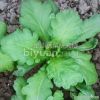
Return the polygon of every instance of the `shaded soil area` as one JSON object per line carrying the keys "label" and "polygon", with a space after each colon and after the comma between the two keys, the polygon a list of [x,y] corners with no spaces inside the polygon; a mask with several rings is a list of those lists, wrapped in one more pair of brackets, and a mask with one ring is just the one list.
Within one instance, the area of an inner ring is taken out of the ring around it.
{"label": "shaded soil area", "polygon": [[13,92],[14,94],[13,86],[12,88],[13,82],[15,79],[15,77],[11,74],[13,73],[9,73],[5,72],[7,73],[0,73],[0,100],[10,100],[11,95],[12,95]]}
{"label": "shaded soil area", "polygon": [[[73,8],[73,9],[78,11],[82,19],[84,19],[88,18],[94,14],[96,13],[100,13],[100,0],[55,0],[55,2],[56,2],[60,9],[61,10],[67,9],[69,8]],[[18,20],[19,16],[20,2],[20,0],[0,0],[0,20],[1,20],[5,21],[8,25],[8,33],[12,32],[18,28],[19,26]],[[0,100],[10,100],[10,98],[14,92],[13,87],[12,88],[13,84],[13,83],[15,79],[15,77],[11,74],[13,73],[0,73]],[[99,79],[97,83],[93,86],[96,93],[96,95],[100,96],[100,35],[99,33],[97,37],[99,41],[99,43],[96,49],[92,51],[91,52],[93,56],[93,59],[92,59],[95,64],[96,64],[96,68],[98,73]],[[29,75],[26,77],[28,77],[34,73],[36,71],[34,70],[35,71],[31,71]],[[65,100],[69,100],[68,97],[68,95],[65,95]],[[69,94],[65,92],[67,91],[65,91],[63,92],[66,94]]]}

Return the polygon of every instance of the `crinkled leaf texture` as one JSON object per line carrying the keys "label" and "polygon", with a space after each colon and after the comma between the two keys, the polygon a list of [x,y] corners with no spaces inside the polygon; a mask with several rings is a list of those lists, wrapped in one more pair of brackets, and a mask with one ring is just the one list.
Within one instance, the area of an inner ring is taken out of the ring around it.
{"label": "crinkled leaf texture", "polygon": [[66,89],[70,89],[71,86],[74,86],[78,84],[78,83],[82,83],[84,80],[88,86],[89,85],[94,84],[97,80],[97,74],[95,68],[95,66],[90,62],[91,56],[87,54],[82,53],[77,51],[78,52],[73,51],[71,52],[70,52],[66,55],[69,57],[61,57],[55,58],[50,60],[49,63],[47,67],[47,71],[49,78],[54,80],[54,82],[56,85],[56,86],[65,88]]}
{"label": "crinkled leaf texture", "polygon": [[56,12],[57,10],[57,9],[56,5],[52,4],[55,3],[49,0],[45,1],[46,2],[42,2],[39,0],[23,0],[22,2],[21,9],[21,13],[20,22],[23,26],[28,28],[32,30],[33,31],[34,31],[39,35],[42,40],[47,40],[49,39],[48,30],[50,27],[50,23],[51,17],[50,17],[52,13],[52,12]]}
{"label": "crinkled leaf texture", "polygon": [[32,65],[32,64],[40,62],[39,61],[40,57],[38,57],[39,53],[42,49],[40,41],[38,41],[38,38],[36,34],[35,33],[33,34],[27,29],[19,30],[19,29],[17,30],[13,33],[5,37],[1,40],[1,47],[2,51],[6,53],[7,54],[12,57],[13,61],[17,61],[21,64],[27,63],[28,65]]}
{"label": "crinkled leaf texture", "polygon": [[14,86],[13,86],[16,93],[17,94],[12,96],[11,100],[26,100],[26,96],[21,93],[23,92],[21,92],[23,87],[27,84],[26,83],[25,79],[21,78],[23,77],[18,77],[14,82]]}
{"label": "crinkled leaf texture", "polygon": [[65,10],[61,12],[57,13],[56,17],[51,22],[52,32],[51,30],[52,35],[51,33],[54,43],[56,42],[60,43],[64,45],[68,45],[72,43],[74,43],[74,42],[82,33],[81,26],[82,28],[82,21],[79,16],[78,13],[70,9],[71,10]]}
{"label": "crinkled leaf texture", "polygon": [[39,72],[30,78],[29,78],[27,82],[28,82],[28,86],[27,84],[24,88],[23,86],[22,92],[25,96],[26,94],[26,100],[47,100],[48,97],[52,95],[51,89],[49,89],[53,87],[53,86],[51,82],[48,78],[44,68],[42,68]]}
{"label": "crinkled leaf texture", "polygon": [[49,98],[46,100],[64,100],[62,91],[56,91],[54,94],[54,96],[47,97]]}
{"label": "crinkled leaf texture", "polygon": [[70,10],[65,10],[60,12],[56,14],[55,18],[51,21],[51,28],[52,26],[51,35],[53,43],[57,43],[56,42],[66,46],[66,45],[68,46],[72,44],[76,44],[75,43],[86,41],[85,40],[95,36],[99,31],[100,33],[100,14],[97,14],[90,18],[84,21],[81,20],[80,17],[77,12],[72,10],[73,9],[68,9]]}
{"label": "crinkled leaf texture", "polygon": [[11,58],[10,56],[9,58],[9,56],[5,54],[0,51],[0,72],[8,71],[12,71],[14,67],[13,62]]}
{"label": "crinkled leaf texture", "polygon": [[0,22],[0,41],[2,37],[3,37],[7,30],[7,27],[5,23],[1,21]]}
{"label": "crinkled leaf texture", "polygon": [[91,62],[91,58],[92,58],[91,54],[88,54],[77,51],[71,51],[70,53],[69,51],[69,55],[68,53],[69,57],[71,57],[74,61],[74,62],[78,64],[80,67],[80,72],[82,75],[87,85],[90,85],[95,84],[96,80],[97,82],[98,77],[95,67],[95,65]]}

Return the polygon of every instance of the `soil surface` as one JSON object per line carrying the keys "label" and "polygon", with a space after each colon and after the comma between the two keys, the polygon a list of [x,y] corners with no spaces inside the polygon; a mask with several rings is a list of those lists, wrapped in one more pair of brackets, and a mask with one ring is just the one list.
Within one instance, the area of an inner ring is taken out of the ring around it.
{"label": "soil surface", "polygon": [[[55,0],[55,2],[56,2],[60,9],[60,10],[69,9],[67,8],[72,8],[77,11],[78,11],[82,19],[86,19],[90,17],[91,16],[96,13],[100,13],[100,0]],[[8,25],[8,33],[15,31],[19,26],[18,20],[19,16],[20,2],[20,0],[0,0],[0,20],[1,20],[5,21]],[[11,97],[14,93],[13,87],[13,83],[15,79],[15,78],[12,74],[12,73],[7,72],[5,73],[0,73],[0,100],[10,100]],[[99,79],[97,83],[93,86],[96,93],[96,95],[100,96],[100,35],[99,33],[97,37],[99,41],[99,43],[96,49],[92,51],[91,52],[93,56],[93,59],[92,59],[95,64],[96,64],[96,68],[98,73]],[[68,95],[65,95],[65,100],[69,100],[68,97]],[[26,77],[28,77],[33,74],[34,71],[31,71],[32,74],[30,74]],[[69,94],[65,92],[67,91],[65,91],[63,92],[66,94]]]}

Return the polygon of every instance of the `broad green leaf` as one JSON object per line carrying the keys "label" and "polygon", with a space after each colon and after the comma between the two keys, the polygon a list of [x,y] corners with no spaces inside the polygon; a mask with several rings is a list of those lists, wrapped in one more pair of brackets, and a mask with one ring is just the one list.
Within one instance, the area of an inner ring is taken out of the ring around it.
{"label": "broad green leaf", "polygon": [[14,67],[13,62],[11,58],[10,56],[9,58],[9,56],[5,54],[0,51],[0,72],[11,71],[12,71]]}
{"label": "broad green leaf", "polygon": [[31,65],[31,66],[24,64],[26,65],[18,65],[17,68],[18,69],[13,72],[13,75],[18,76],[24,76],[25,72],[26,73],[34,67],[34,65]]}
{"label": "broad green leaf", "polygon": [[51,29],[51,36],[53,40],[54,43],[58,42],[56,43],[60,44],[58,43],[65,45],[65,46],[74,43],[74,42],[78,37],[79,39],[79,37],[82,33],[82,32],[81,28],[83,23],[82,22],[82,21],[79,16],[78,13],[70,9],[69,10],[65,10],[58,13],[57,14],[55,18],[55,20],[54,18],[51,22],[52,31]]}
{"label": "broad green leaf", "polygon": [[0,22],[0,41],[2,37],[3,37],[7,30],[7,27],[5,23],[1,21]]}
{"label": "broad green leaf", "polygon": [[13,86],[16,93],[16,95],[13,95],[11,99],[12,100],[26,100],[26,96],[21,93],[23,92],[21,92],[23,87],[26,85],[26,81],[21,77],[17,78],[14,82],[14,86]]}
{"label": "broad green leaf", "polygon": [[40,52],[41,50],[42,52],[42,49],[40,41],[38,41],[38,38],[36,34],[35,33],[33,34],[27,29],[23,29],[22,31],[18,29],[19,30],[17,30],[13,33],[5,37],[1,40],[1,45],[2,51],[6,53],[7,54],[12,57],[13,61],[17,61],[21,64],[27,63],[28,65],[32,65],[32,64],[40,62],[39,61],[40,57],[38,57]]}
{"label": "broad green leaf", "polygon": [[83,77],[81,73],[79,72],[80,68],[80,66],[79,66],[75,63],[74,63],[73,59],[68,58],[70,59],[59,58],[55,58],[51,60],[47,67],[47,71],[48,75],[49,78],[54,80],[54,82],[57,87],[63,87],[65,89],[70,89],[71,86],[75,86],[78,82],[79,83],[83,82]]}
{"label": "broad green leaf", "polygon": [[100,14],[97,14],[88,19],[83,22],[83,26],[82,31],[83,29],[83,33],[79,38],[78,40],[77,38],[77,42],[85,41],[87,39],[93,37],[98,33],[100,32]]}
{"label": "broad green leaf", "polygon": [[52,93],[50,89],[51,88],[53,87],[51,82],[48,78],[44,68],[42,69],[36,74],[30,78],[29,78],[27,82],[28,82],[28,86],[27,84],[25,87],[24,86],[22,90],[23,94],[27,96],[26,99],[27,100],[47,100],[48,97],[52,95]]}
{"label": "broad green leaf", "polygon": [[98,42],[98,40],[94,38],[92,39],[90,39],[90,40],[86,42],[81,45],[80,45],[76,47],[71,49],[82,51],[86,51],[92,49],[93,49],[97,46]]}
{"label": "broad green leaf", "polygon": [[56,91],[54,94],[54,96],[47,97],[49,98],[46,100],[64,100],[62,91]]}
{"label": "broad green leaf", "polygon": [[84,53],[77,51],[73,51],[69,53],[69,55],[72,59],[73,57],[74,62],[78,64],[80,66],[80,70],[79,71],[82,75],[87,85],[91,85],[95,83],[97,81],[98,77],[95,67],[95,66],[91,61],[91,55],[89,54]]}
{"label": "broad green leaf", "polygon": [[66,58],[64,57],[60,58],[62,57],[55,58],[50,60],[48,65],[47,67],[47,71],[49,78],[54,80],[54,82],[56,85],[56,86],[65,88],[66,89],[70,89],[71,86],[75,86],[75,85],[84,81],[85,81],[87,85],[89,85],[94,84],[97,80],[97,75],[94,64],[93,65],[91,61],[90,63],[90,60],[91,56],[90,55],[79,52],[78,53],[76,52],[70,52],[72,53],[68,53],[70,54],[66,56],[70,56]]}
{"label": "broad green leaf", "polygon": [[[47,40],[49,39],[48,30],[50,28],[49,25],[50,27],[50,23],[51,17],[50,19],[51,14],[54,10],[55,8],[56,11],[56,6],[54,9],[54,5],[51,6],[51,3],[53,3],[52,1],[49,1],[48,4],[46,0],[46,2],[42,2],[39,0],[23,0],[22,2],[21,9],[21,13],[20,22],[23,26],[28,28],[32,30],[33,31],[34,31],[39,34],[40,38],[43,40]],[[50,4],[49,2],[50,2],[51,2]]]}

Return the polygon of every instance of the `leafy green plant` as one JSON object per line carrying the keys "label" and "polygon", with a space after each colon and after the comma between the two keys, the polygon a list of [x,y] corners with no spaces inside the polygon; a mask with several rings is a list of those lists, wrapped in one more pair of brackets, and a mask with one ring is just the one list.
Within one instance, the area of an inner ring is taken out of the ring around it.
{"label": "leafy green plant", "polygon": [[[92,56],[89,52],[85,52],[87,51],[95,48],[98,43],[98,40],[94,37],[99,31],[100,33],[100,14],[97,14],[88,19],[83,21],[80,17],[77,12],[71,9],[68,9],[63,11],[59,11],[58,7],[55,4],[53,0],[22,0],[21,7],[20,16],[19,21],[22,27],[21,29],[18,29],[14,32],[6,36],[1,35],[6,32],[6,28],[5,24],[0,23],[0,46],[1,44],[0,51],[0,72],[8,71],[12,71],[15,66],[17,70],[15,70],[13,74],[17,76],[17,78],[14,83],[14,90],[16,91],[16,95],[12,96],[11,100],[64,100],[63,93],[60,88],[63,88],[69,91],[73,100],[82,100],[86,98],[88,100],[98,100],[91,86],[96,83],[97,79],[98,81],[98,76],[96,72],[95,66],[91,61]],[[36,74],[32,76],[27,80],[23,78],[24,74],[33,68],[38,64],[41,64],[39,63],[43,63],[41,67],[42,67]],[[52,80],[54,83],[58,88],[58,91],[57,89],[53,95],[52,91],[53,85]],[[13,64],[15,61],[17,65],[13,66]]]}

